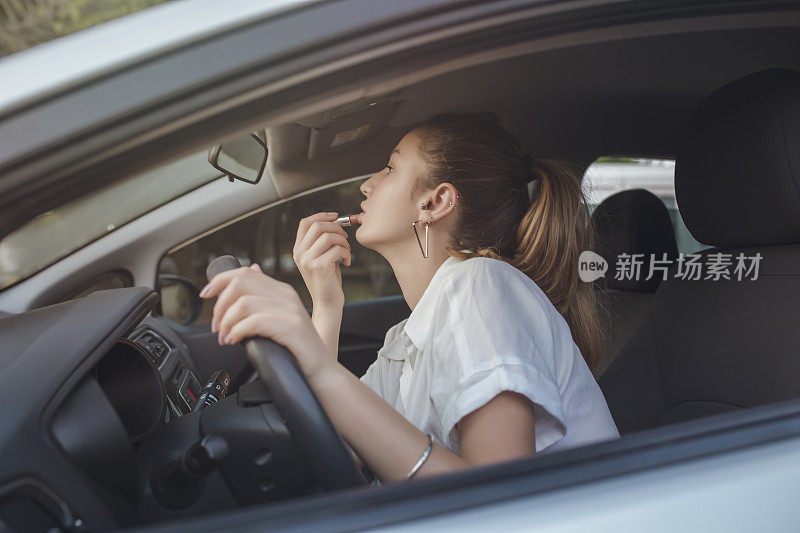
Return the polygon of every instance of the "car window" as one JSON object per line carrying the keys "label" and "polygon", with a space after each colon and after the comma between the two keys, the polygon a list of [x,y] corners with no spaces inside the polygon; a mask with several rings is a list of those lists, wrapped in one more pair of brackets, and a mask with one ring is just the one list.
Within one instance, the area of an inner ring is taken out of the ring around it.
{"label": "car window", "polygon": [[69,293],[58,299],[55,303],[61,302],[84,297],[96,291],[122,288],[133,286],[133,277],[128,271],[120,270],[108,272],[96,277],[87,284],[74,291]]}
{"label": "car window", "polygon": [[[173,284],[161,291],[161,308],[164,315],[178,323],[186,324],[189,316],[193,325],[210,324],[213,303],[205,300],[199,302],[184,290],[196,291],[206,283],[205,268],[213,258],[227,254],[237,257],[244,266],[257,261],[266,274],[294,286],[306,307],[311,307],[311,298],[292,257],[292,251],[300,219],[316,212],[334,210],[343,214],[361,210],[358,206],[363,198],[359,188],[365,177],[318,190],[267,208],[171,251],[162,258],[158,271],[162,280],[170,281],[176,276],[187,281],[179,288]],[[664,160],[605,157],[597,159],[585,172],[584,181],[590,212],[605,198],[619,191],[632,188],[644,188],[652,192],[664,202],[672,219],[680,252],[692,253],[706,247],[693,238],[684,224],[677,207],[674,194],[674,161]],[[353,259],[351,267],[341,266],[345,302],[351,302],[402,294],[388,262],[375,252],[360,245],[353,236],[354,228],[348,228]],[[191,305],[202,305],[200,309],[190,310]]]}
{"label": "car window", "polygon": [[[337,211],[341,214],[360,212],[359,204],[364,198],[359,188],[366,178],[358,178],[306,194],[272,206],[217,230],[212,233],[169,252],[161,260],[158,271],[160,279],[179,277],[192,283],[195,291],[206,284],[205,268],[217,256],[229,254],[238,258],[242,265],[259,264],[265,273],[274,278],[291,284],[297,291],[306,307],[312,307],[311,298],[294,261],[292,252],[299,222],[302,218],[321,211]],[[345,302],[351,302],[401,294],[400,288],[388,262],[377,253],[360,245],[354,237],[355,227],[346,228],[350,236],[352,262],[350,268],[340,264]],[[186,317],[192,317],[191,324],[201,325],[210,324],[213,302],[206,300],[196,303],[203,306],[196,313],[186,307],[192,305],[192,299],[181,291],[161,293],[163,315],[179,323],[187,323]]]}
{"label": "car window", "polygon": [[105,187],[39,216],[0,240],[0,291],[31,276],[68,255],[140,216],[184,194],[220,177],[221,173],[207,163],[207,153],[203,151],[144,173],[139,174]]}
{"label": "car window", "polygon": [[607,156],[598,158],[587,169],[583,177],[584,189],[591,213],[604,199],[620,191],[637,188],[645,189],[657,196],[666,206],[673,224],[679,253],[690,254],[709,247],[695,240],[684,223],[679,211],[675,197],[674,184],[674,160],[663,159],[618,157]]}

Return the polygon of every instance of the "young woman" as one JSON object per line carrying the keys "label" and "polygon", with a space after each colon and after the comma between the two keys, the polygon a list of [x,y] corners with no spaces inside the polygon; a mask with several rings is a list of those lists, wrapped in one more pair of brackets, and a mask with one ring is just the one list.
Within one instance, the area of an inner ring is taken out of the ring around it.
{"label": "young woman", "polygon": [[361,185],[365,200],[355,236],[360,243],[380,253],[390,263],[412,314],[389,330],[376,360],[360,380],[337,362],[338,338],[344,301],[338,259],[350,266],[350,248],[345,231],[335,222],[338,213],[317,213],[300,221],[293,255],[314,302],[310,318],[292,287],[264,275],[256,265],[218,274],[200,293],[205,298],[217,297],[212,324],[222,344],[234,344],[255,335],[270,338],[291,350],[338,432],[383,483],[425,476],[577,446],[620,436],[590,369],[603,341],[593,285],[579,281],[578,255],[593,245],[579,176],[568,166],[555,160],[530,160],[493,113],[443,113],[413,127],[397,145],[384,168]]}

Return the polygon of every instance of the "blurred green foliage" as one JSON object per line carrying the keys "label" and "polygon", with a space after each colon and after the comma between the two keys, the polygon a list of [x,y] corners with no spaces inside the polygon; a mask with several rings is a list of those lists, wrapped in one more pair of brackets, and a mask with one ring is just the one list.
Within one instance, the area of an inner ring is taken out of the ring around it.
{"label": "blurred green foliage", "polygon": [[601,156],[594,161],[594,163],[611,163],[615,162],[622,163],[637,163],[641,160],[637,158],[618,156]]}
{"label": "blurred green foliage", "polygon": [[0,57],[8,55],[74,32],[79,31],[171,0],[0,0]]}

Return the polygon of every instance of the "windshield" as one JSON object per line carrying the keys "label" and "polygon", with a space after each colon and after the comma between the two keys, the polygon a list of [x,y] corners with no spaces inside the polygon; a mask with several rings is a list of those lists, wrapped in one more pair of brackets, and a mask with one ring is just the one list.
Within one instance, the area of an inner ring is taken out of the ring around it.
{"label": "windshield", "polygon": [[207,153],[203,151],[151,171],[120,181],[37,217],[0,241],[0,291],[38,272],[68,255],[140,216],[164,204],[221,176],[220,172],[207,163]]}

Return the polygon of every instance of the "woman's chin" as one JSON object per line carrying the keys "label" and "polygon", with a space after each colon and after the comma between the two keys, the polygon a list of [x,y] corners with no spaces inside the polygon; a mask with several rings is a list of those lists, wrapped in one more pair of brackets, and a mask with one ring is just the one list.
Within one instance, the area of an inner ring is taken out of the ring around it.
{"label": "woman's chin", "polygon": [[369,249],[373,249],[371,245],[372,244],[370,240],[368,235],[368,231],[365,232],[363,225],[359,225],[354,234],[356,241],[362,246]]}
{"label": "woman's chin", "polygon": [[357,242],[363,246],[367,246],[366,245],[362,239],[363,235],[362,228],[363,226],[359,225],[353,234]]}

